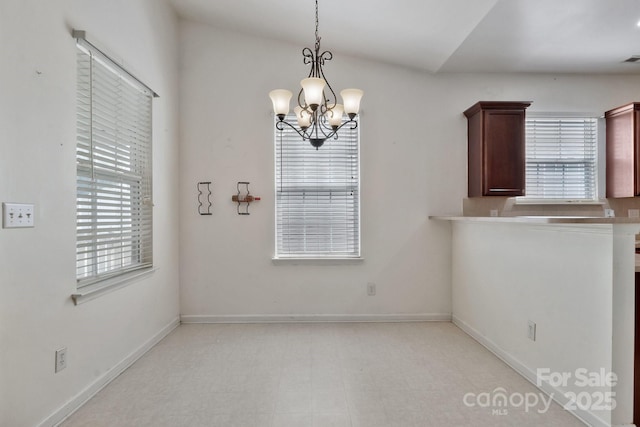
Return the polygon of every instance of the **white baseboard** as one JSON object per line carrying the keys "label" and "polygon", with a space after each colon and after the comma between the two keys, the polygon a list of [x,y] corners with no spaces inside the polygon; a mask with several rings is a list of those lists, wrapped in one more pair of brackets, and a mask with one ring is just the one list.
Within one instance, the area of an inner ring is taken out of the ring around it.
{"label": "white baseboard", "polygon": [[180,324],[179,318],[176,317],[156,334],[126,357],[111,369],[97,379],[39,424],[38,427],[48,427],[57,426],[77,410],[85,403],[135,362],[172,331]]}
{"label": "white baseboard", "polygon": [[302,314],[280,315],[181,315],[181,323],[311,323],[334,322],[414,322],[437,321],[451,321],[451,314],[445,313],[438,313],[434,314]]}
{"label": "white baseboard", "polygon": [[[503,361],[544,393],[552,397],[555,402],[564,407],[569,401],[564,392],[552,386],[547,381],[543,382],[542,386],[538,388],[537,381],[537,376],[535,372],[495,344],[495,343],[472,327],[454,315],[452,315],[452,322]],[[585,410],[578,409],[574,411],[568,411],[591,427],[611,427],[611,425],[590,412]],[[632,427],[633,425],[628,426],[614,426],[617,427]]]}

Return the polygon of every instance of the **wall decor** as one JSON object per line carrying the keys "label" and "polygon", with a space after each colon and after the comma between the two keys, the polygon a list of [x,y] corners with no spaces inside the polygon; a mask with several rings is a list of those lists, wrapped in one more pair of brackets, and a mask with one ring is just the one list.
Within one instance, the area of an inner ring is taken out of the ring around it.
{"label": "wall decor", "polygon": [[249,206],[252,202],[260,200],[260,197],[257,197],[250,194],[249,187],[250,182],[242,181],[237,183],[237,194],[232,196],[232,201],[237,202],[237,211],[238,215],[249,215]]}
{"label": "wall decor", "polygon": [[[197,183],[198,197],[198,213],[201,215],[212,215],[211,210],[212,205],[211,198],[212,193],[210,186],[212,181],[206,181]],[[206,209],[203,205],[203,201],[202,199],[204,196],[206,192]]]}

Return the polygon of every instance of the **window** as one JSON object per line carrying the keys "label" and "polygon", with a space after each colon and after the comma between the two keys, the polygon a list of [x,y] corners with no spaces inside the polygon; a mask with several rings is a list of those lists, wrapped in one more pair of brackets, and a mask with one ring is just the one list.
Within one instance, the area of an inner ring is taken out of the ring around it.
{"label": "window", "polygon": [[588,199],[592,200],[597,198],[597,119],[580,117],[527,117],[526,122],[526,197],[558,199]]}
{"label": "window", "polygon": [[[329,139],[317,151],[308,141],[303,141],[295,131],[288,128],[281,132],[275,130],[276,186],[276,258],[358,258],[360,253],[359,150],[359,129],[350,129],[348,124],[340,130],[338,139]],[[291,115],[286,119],[295,122],[295,116]]]}
{"label": "window", "polygon": [[125,273],[152,265],[152,221],[151,138],[152,92],[84,39],[78,39],[77,62],[77,216],[76,273],[79,288]]}

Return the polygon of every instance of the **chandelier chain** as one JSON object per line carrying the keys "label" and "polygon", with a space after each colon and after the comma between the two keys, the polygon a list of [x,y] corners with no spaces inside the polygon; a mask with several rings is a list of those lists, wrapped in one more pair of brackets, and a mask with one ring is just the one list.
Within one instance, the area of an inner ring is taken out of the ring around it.
{"label": "chandelier chain", "polygon": [[319,29],[318,8],[318,0],[316,0],[315,3],[315,25],[316,23],[315,30],[315,36],[316,40],[319,40],[319,35],[318,37]]}

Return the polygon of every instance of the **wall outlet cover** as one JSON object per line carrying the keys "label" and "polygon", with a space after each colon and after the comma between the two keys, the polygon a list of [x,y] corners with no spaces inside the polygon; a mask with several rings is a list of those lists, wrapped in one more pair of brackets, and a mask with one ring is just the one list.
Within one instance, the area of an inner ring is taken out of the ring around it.
{"label": "wall outlet cover", "polygon": [[531,321],[529,321],[528,324],[528,338],[532,340],[532,341],[536,341],[536,323]]}
{"label": "wall outlet cover", "polygon": [[55,373],[57,373],[66,368],[67,364],[67,349],[68,348],[64,347],[55,351]]}
{"label": "wall outlet cover", "polygon": [[376,294],[376,284],[371,282],[367,283],[367,292],[368,296],[375,296]]}

